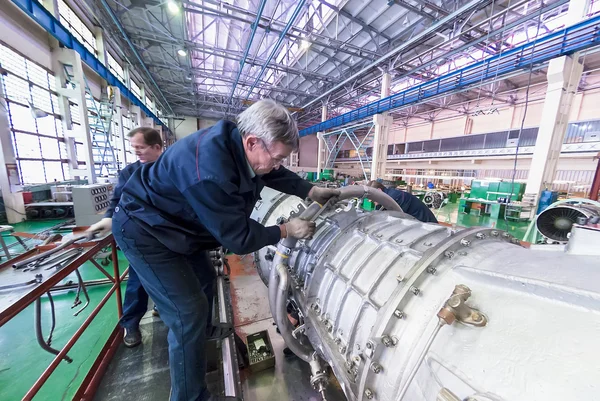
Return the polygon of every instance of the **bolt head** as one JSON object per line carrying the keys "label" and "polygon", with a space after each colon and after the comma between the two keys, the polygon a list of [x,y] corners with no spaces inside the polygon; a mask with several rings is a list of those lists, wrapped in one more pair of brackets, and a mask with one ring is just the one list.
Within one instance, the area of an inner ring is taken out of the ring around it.
{"label": "bolt head", "polygon": [[379,374],[382,370],[382,366],[375,362],[371,364],[371,369],[375,374]]}
{"label": "bolt head", "polygon": [[373,344],[371,342],[367,342],[366,347],[367,349],[371,349],[373,348]]}
{"label": "bolt head", "polygon": [[373,399],[374,395],[372,391],[371,390],[367,388],[364,392],[364,396],[368,399]]}
{"label": "bolt head", "polygon": [[411,286],[409,290],[416,296],[420,294],[420,289],[414,286]]}
{"label": "bolt head", "polygon": [[343,345],[339,347],[339,351],[342,355],[343,354],[345,353],[347,349],[345,345],[344,347]]}
{"label": "bolt head", "polygon": [[405,316],[404,312],[400,310],[398,310],[398,309],[394,311],[394,316],[400,319],[404,318]]}

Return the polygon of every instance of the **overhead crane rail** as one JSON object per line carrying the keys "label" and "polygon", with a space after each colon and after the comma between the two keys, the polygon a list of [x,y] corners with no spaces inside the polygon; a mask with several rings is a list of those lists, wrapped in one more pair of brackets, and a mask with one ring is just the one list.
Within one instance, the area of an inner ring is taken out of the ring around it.
{"label": "overhead crane rail", "polygon": [[463,91],[467,88],[479,85],[486,80],[502,77],[523,69],[546,62],[554,58],[571,54],[600,45],[600,16],[596,16],[556,32],[544,36],[484,60],[454,71],[385,98],[371,103],[336,117],[304,129],[300,131],[300,137],[322,132],[351,123],[356,122],[377,114],[403,107],[442,95]]}

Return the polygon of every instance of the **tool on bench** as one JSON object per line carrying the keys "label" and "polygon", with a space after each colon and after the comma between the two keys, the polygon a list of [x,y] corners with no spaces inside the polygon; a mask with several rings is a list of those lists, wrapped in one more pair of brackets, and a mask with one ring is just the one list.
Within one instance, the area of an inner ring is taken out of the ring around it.
{"label": "tool on bench", "polygon": [[17,288],[25,287],[33,284],[37,284],[41,283],[43,278],[42,274],[36,274],[34,279],[29,280],[24,282],[11,284],[0,286],[0,291],[9,290],[11,290]]}

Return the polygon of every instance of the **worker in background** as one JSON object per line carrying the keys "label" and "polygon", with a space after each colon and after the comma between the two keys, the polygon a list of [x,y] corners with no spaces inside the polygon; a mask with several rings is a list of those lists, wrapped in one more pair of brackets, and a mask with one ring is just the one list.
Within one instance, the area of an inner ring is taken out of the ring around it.
{"label": "worker in background", "polygon": [[144,165],[135,172],[125,186],[113,218],[113,234],[121,249],[134,266],[145,288],[159,308],[162,319],[169,328],[169,361],[171,380],[171,401],[197,401],[234,400],[234,398],[210,395],[205,381],[206,367],[205,342],[210,333],[212,299],[216,274],[206,251],[221,245],[237,254],[244,255],[273,244],[286,237],[310,238],[315,230],[315,223],[295,218],[284,224],[266,227],[251,219],[250,215],[264,186],[304,198],[308,197],[321,205],[340,193],[336,190],[315,187],[280,165],[300,143],[296,123],[285,108],[270,100],[262,100],[252,105],[238,116],[237,123],[222,120],[214,126],[194,133],[176,142],[154,164]]}
{"label": "worker in background", "polygon": [[[142,164],[155,162],[163,152],[163,142],[160,134],[157,130],[147,127],[139,127],[130,131],[128,135],[131,147],[139,161],[128,165],[120,172],[117,185],[114,189],[110,204],[103,219],[89,228],[86,232],[97,232],[101,237],[110,232],[112,227],[112,216],[121,196],[122,189],[131,176]],[[123,315],[119,323],[125,329],[124,344],[128,347],[134,347],[141,344],[142,338],[139,324],[148,307],[148,296],[134,269],[130,264],[129,273],[123,307]],[[158,315],[156,308],[152,314]]]}
{"label": "worker in background", "polygon": [[418,198],[410,193],[393,188],[386,188],[384,185],[377,181],[369,181],[368,186],[381,190],[391,197],[402,209],[405,213],[410,215],[423,222],[429,222],[438,223],[438,222],[432,211]]}

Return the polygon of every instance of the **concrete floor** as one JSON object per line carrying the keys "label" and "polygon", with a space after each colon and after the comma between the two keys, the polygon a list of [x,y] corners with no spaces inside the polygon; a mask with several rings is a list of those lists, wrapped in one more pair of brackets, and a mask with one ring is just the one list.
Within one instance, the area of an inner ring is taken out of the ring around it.
{"label": "concrete floor", "polygon": [[[305,364],[288,361],[281,352],[283,345],[273,326],[266,295],[266,288],[258,277],[249,257],[240,260],[233,257],[234,273],[232,277],[232,296],[237,307],[236,318],[237,331],[244,339],[247,334],[261,330],[268,329],[276,351],[277,369],[286,366],[287,370],[282,381],[274,381],[272,374],[264,373],[244,378],[244,392],[250,400],[281,400],[281,394],[298,393],[291,399],[298,400],[318,399],[308,383],[308,373]],[[11,321],[0,328],[0,401],[20,400],[25,393],[54,357],[40,349],[36,342],[33,330],[33,308],[29,307]],[[62,401],[71,399],[117,322],[114,295],[69,354],[75,361],[71,364],[62,363],[34,400]],[[74,296],[74,291],[56,296],[57,327],[54,336],[54,347],[62,346],[85,319],[105,293],[106,287],[89,288],[91,303],[87,310],[77,317],[73,317],[71,307]],[[458,213],[458,204],[449,204],[436,213],[439,221],[458,226],[488,226],[508,231],[518,238],[522,238],[529,223],[515,223]],[[54,221],[28,222],[14,225],[16,231],[38,232],[60,222]],[[102,274],[92,265],[86,264],[80,269],[85,280],[103,278]],[[47,333],[49,312],[47,301],[42,301],[44,329]],[[120,258],[119,263],[122,272],[128,264],[124,258]],[[331,400],[336,400],[335,392],[329,395]],[[6,242],[11,243],[14,239],[7,237]],[[76,280],[74,274],[66,280]]]}

